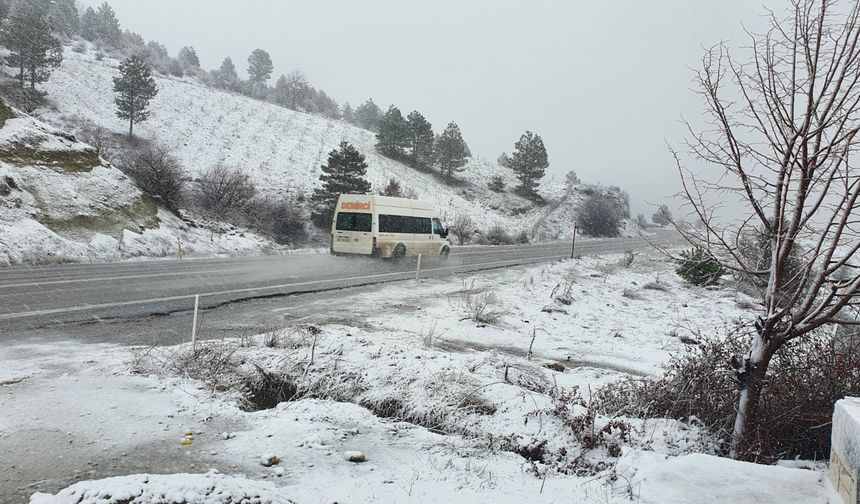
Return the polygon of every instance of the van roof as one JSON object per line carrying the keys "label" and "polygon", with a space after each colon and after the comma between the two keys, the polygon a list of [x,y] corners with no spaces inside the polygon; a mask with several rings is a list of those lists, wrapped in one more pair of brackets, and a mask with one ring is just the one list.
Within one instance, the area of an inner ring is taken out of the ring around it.
{"label": "van roof", "polygon": [[[436,210],[433,206],[427,202],[405,198],[394,197],[378,195],[356,194],[341,194],[338,201],[349,200],[363,202],[369,201],[378,206],[422,209],[431,210]],[[340,208],[339,203],[337,208]]]}

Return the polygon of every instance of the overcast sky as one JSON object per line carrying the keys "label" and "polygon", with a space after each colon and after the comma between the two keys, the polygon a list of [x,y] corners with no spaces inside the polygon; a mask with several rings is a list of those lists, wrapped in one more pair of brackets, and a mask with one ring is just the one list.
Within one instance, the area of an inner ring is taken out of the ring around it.
{"label": "overcast sky", "polygon": [[[753,0],[652,0],[580,1],[440,0],[417,2],[398,0],[284,1],[264,0],[109,0],[124,27],[165,44],[173,55],[184,45],[194,46],[205,69],[215,68],[228,55],[243,74],[249,52],[258,47],[269,51],[275,65],[274,77],[300,68],[315,86],[324,90],[341,103],[348,101],[354,106],[371,97],[384,109],[393,102],[406,114],[416,108],[432,122],[437,132],[452,120],[458,123],[474,155],[493,158],[510,149],[525,129],[541,134],[548,150],[551,174],[559,176],[574,169],[584,181],[619,185],[630,193],[634,212],[652,213],[649,203],[658,203],[678,190],[677,175],[665,142],[678,146],[685,132],[678,119],[701,117],[702,102],[690,91],[692,71],[705,47],[724,39],[744,44],[742,24],[754,28],[762,25],[763,3]],[[773,0],[766,3],[780,10],[784,2]],[[97,5],[97,0],[83,0],[82,5]]]}

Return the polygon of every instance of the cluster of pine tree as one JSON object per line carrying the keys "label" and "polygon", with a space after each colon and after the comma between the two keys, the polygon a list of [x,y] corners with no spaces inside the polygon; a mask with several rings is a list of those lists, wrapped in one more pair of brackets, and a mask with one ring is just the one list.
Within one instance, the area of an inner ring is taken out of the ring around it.
{"label": "cluster of pine tree", "polygon": [[[435,135],[431,124],[419,111],[413,111],[404,118],[398,107],[391,105],[387,111],[378,118],[373,129],[377,132],[377,149],[382,155],[402,162],[416,169],[428,171],[438,169],[440,174],[449,182],[454,180],[457,173],[462,171],[471,154],[456,123],[451,122],[440,135]],[[376,105],[369,101],[355,112],[355,122],[362,127],[368,127],[358,121],[359,114]]]}
{"label": "cluster of pine tree", "polygon": [[[25,86],[29,85],[29,92],[35,92],[35,85],[48,79],[51,69],[60,65],[63,57],[61,41],[54,33],[73,29],[65,26],[78,18],[73,0],[59,0],[55,2],[44,0],[17,1],[11,9],[4,0],[0,0],[0,21],[2,25],[0,32],[0,44],[8,50],[9,54],[5,59],[5,64],[15,69],[20,89],[25,91]],[[71,9],[74,15],[66,19],[67,9]]]}
{"label": "cluster of pine tree", "polygon": [[[255,49],[248,57],[248,80],[241,79],[231,58],[225,58],[219,68],[210,71],[202,70],[198,55],[192,46],[181,47],[173,58],[164,45],[154,40],[147,42],[139,34],[123,29],[114,10],[106,1],[96,8],[88,7],[80,13],[75,0],[0,0],[0,45],[10,51],[5,63],[16,69],[20,87],[24,88],[28,82],[31,89],[49,77],[51,68],[58,66],[62,60],[62,41],[78,37],[96,45],[98,58],[106,51],[120,58],[138,56],[156,73],[181,77],[187,75],[199,78],[213,86],[264,100],[295,110],[337,118],[341,118],[341,110],[337,102],[322,90],[316,89],[301,72],[295,71],[279,77],[273,87],[268,84],[274,68],[270,55],[264,49]],[[82,53],[86,47],[81,43],[75,49]]]}

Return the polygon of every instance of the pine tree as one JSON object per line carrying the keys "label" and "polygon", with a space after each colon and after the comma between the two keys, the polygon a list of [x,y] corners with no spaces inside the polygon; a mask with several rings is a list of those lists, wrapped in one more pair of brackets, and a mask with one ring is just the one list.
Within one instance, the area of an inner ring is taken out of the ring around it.
{"label": "pine tree", "polygon": [[517,190],[525,196],[532,197],[536,195],[536,190],[540,180],[545,174],[545,170],[549,165],[547,152],[540,136],[535,134],[530,131],[526,131],[515,144],[513,153],[510,158],[510,166],[521,183]]}
{"label": "pine tree", "polygon": [[410,146],[411,150],[409,158],[411,166],[423,169],[429,167],[432,163],[434,135],[431,124],[427,121],[425,117],[417,111],[413,111],[407,117],[407,122],[409,133]]}
{"label": "pine tree", "polygon": [[119,95],[114,99],[117,106],[116,114],[120,119],[129,119],[129,138],[133,135],[133,124],[145,121],[149,115],[147,108],[151,99],[155,97],[158,91],[156,84],[151,75],[151,69],[140,56],[134,55],[120,63],[119,69],[121,75],[114,78],[114,91]]}
{"label": "pine tree", "polygon": [[120,48],[122,31],[121,33],[120,25],[115,12],[111,6],[107,2],[103,2],[98,8],[97,13],[96,36],[106,44],[114,48]]}
{"label": "pine tree", "polygon": [[368,194],[371,189],[371,184],[366,179],[367,164],[364,156],[352,145],[345,141],[341,141],[338,148],[329,152],[327,164],[321,167],[323,173],[319,176],[323,187],[315,189],[311,199],[311,205],[313,209],[311,217],[313,222],[320,228],[328,228],[331,224],[337,200],[340,194]]}
{"label": "pine tree", "polygon": [[94,41],[98,37],[99,23],[98,16],[95,10],[91,7],[88,7],[81,16],[80,21],[80,34],[83,39],[90,41]]}
{"label": "pine tree", "polygon": [[324,115],[331,118],[336,119],[340,119],[340,108],[337,102],[320,89],[317,94],[316,102],[317,102],[319,111]]}
{"label": "pine tree", "polygon": [[355,124],[356,120],[355,118],[355,114],[351,106],[348,102],[345,102],[340,111],[341,118],[346,122],[350,124]]}
{"label": "pine tree", "polygon": [[8,17],[9,13],[9,6],[7,0],[0,0],[0,23],[1,23]]}
{"label": "pine tree", "polygon": [[59,40],[52,35],[51,27],[48,21],[48,11],[44,4],[36,2],[20,2],[16,7],[9,20],[3,27],[0,43],[10,51],[10,55],[5,59],[8,65],[18,70],[19,85],[23,90],[25,83],[25,79],[29,80],[31,89],[35,89],[35,84],[46,81],[50,74],[50,68],[59,66],[63,58],[62,46]]}
{"label": "pine tree", "polygon": [[249,81],[254,89],[260,90],[264,86],[271,76],[273,69],[273,64],[270,56],[264,49],[256,49],[248,56],[248,69]]}
{"label": "pine tree", "polygon": [[177,58],[180,63],[186,68],[199,68],[200,64],[199,59],[194,48],[190,46],[186,46],[181,48],[178,53]]}
{"label": "pine tree", "polygon": [[226,57],[222,62],[217,72],[217,82],[220,87],[233,91],[238,91],[239,79],[235,66],[230,57]]}
{"label": "pine tree", "polygon": [[435,161],[439,168],[442,175],[450,180],[453,179],[455,173],[461,172],[466,163],[469,156],[469,150],[456,123],[450,122],[443,132],[435,139]]}
{"label": "pine tree", "polygon": [[374,103],[372,99],[369,99],[355,110],[355,116],[356,124],[360,127],[372,131],[376,131],[382,115],[380,108]]}
{"label": "pine tree", "polygon": [[388,110],[382,117],[378,125],[376,149],[385,156],[394,159],[405,159],[405,153],[404,149],[409,145],[409,127],[400,110],[395,106],[391,105]]}
{"label": "pine tree", "polygon": [[78,34],[80,26],[79,14],[74,0],[53,0],[50,4],[48,19],[54,33],[67,38],[71,37]]}

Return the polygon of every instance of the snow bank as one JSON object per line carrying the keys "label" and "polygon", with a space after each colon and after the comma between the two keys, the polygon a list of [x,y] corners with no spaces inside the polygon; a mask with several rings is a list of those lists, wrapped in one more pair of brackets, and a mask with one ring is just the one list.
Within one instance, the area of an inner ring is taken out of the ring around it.
{"label": "snow bank", "polygon": [[286,504],[294,502],[283,495],[283,491],[271,483],[231,477],[216,473],[207,474],[135,475],[108,478],[100,480],[79,482],[53,495],[42,493],[35,493],[30,500],[30,504],[116,504],[121,503],[140,504],[222,504],[244,502],[259,504]]}
{"label": "snow bank", "polygon": [[827,504],[829,500],[823,476],[817,471],[761,465],[701,454],[694,454],[672,457],[653,452],[630,450],[623,455],[615,469],[621,477],[616,481],[614,490],[615,494],[625,494],[640,504],[687,504],[695,502],[707,503],[758,504]]}

